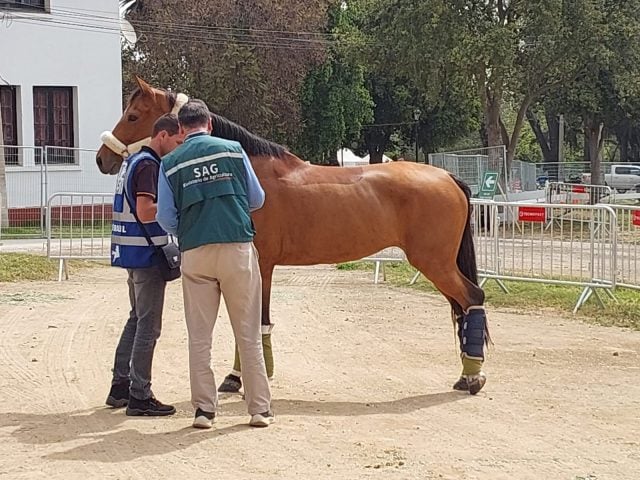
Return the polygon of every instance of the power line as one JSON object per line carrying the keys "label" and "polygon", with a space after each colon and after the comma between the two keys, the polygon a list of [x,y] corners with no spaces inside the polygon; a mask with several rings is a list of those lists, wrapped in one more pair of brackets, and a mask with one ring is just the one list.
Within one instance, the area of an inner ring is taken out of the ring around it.
{"label": "power line", "polygon": [[[196,29],[200,31],[221,31],[250,34],[257,33],[270,34],[300,35],[326,37],[323,40],[330,40],[342,36],[347,35],[329,32],[319,32],[265,29],[232,27],[199,25],[193,22],[187,23],[165,22],[154,21],[144,22],[130,19],[130,23],[160,27],[171,27],[185,29]],[[71,17],[83,20],[103,20],[107,22],[119,23],[119,16],[110,16],[109,14],[116,12],[77,8],[71,9],[67,8],[53,7],[51,11],[52,16]],[[19,9],[12,9],[8,6],[7,10],[20,15],[20,17],[25,18],[29,15]],[[40,15],[29,17],[34,20],[42,20],[47,18]]]}
{"label": "power line", "polygon": [[[175,41],[194,41],[207,44],[216,43],[232,43],[249,46],[311,50],[321,47],[327,47],[340,42],[336,40],[325,40],[289,37],[256,35],[255,32],[267,32],[263,30],[237,29],[243,33],[229,32],[229,27],[219,27],[223,30],[218,30],[214,27],[202,27],[194,26],[181,28],[180,32],[173,30],[181,24],[165,24],[158,23],[158,28],[154,28],[154,24],[139,22],[136,32],[153,37]],[[15,15],[14,22],[46,26],[55,26],[66,29],[83,31],[92,30],[104,33],[120,34],[120,20],[115,18],[97,18],[82,16],[80,22],[75,21],[76,16],[72,15],[71,18],[65,18],[24,15]],[[174,28],[161,28],[163,24]]]}
{"label": "power line", "polygon": [[[153,37],[170,41],[191,41],[206,45],[218,45],[221,43],[231,43],[253,47],[280,48],[296,50],[316,50],[323,45],[297,43],[293,42],[288,39],[283,40],[278,39],[243,37],[237,38],[228,34],[215,33],[205,36],[194,34],[181,34],[169,31],[161,31],[150,28],[138,28],[135,33],[142,34],[146,34]],[[120,35],[120,27],[106,25],[90,24],[84,24],[51,19],[44,20],[40,18],[21,17],[14,19],[15,23],[50,27],[73,31],[91,31],[105,34]]]}

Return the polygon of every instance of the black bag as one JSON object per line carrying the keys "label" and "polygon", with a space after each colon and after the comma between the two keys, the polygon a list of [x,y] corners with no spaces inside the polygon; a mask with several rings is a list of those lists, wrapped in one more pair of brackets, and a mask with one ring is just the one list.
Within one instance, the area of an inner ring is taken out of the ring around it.
{"label": "black bag", "polygon": [[158,257],[160,261],[159,266],[161,273],[163,279],[168,282],[178,279],[181,275],[181,256],[178,245],[173,240],[171,236],[169,237],[169,241],[166,245],[160,246],[155,246],[148,233],[145,226],[140,220],[127,195],[125,195],[131,211],[137,222],[141,227],[149,246],[154,246]]}
{"label": "black bag", "polygon": [[181,274],[180,266],[181,264],[181,255],[177,244],[171,240],[168,244],[160,247],[156,247],[160,258],[160,267],[163,279],[168,282],[179,278]]}

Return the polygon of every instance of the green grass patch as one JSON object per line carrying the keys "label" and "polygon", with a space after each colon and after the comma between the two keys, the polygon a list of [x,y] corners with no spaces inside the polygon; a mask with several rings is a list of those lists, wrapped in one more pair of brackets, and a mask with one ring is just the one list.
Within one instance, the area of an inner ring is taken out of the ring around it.
{"label": "green grass patch", "polygon": [[[0,256],[0,282],[40,281],[53,280],[57,279],[58,271],[58,261],[39,255],[16,253],[2,253]],[[101,265],[99,262],[86,260],[72,260],[68,262],[68,269],[90,268]]]}
{"label": "green grass patch", "polygon": [[[490,306],[517,310],[519,312],[539,312],[543,309],[549,309],[564,314],[571,314],[582,291],[581,287],[558,285],[546,285],[537,283],[505,281],[509,294],[504,293],[495,281],[489,280],[484,287],[486,295],[486,304]],[[598,292],[605,305],[605,309],[600,307],[593,295],[578,311],[578,316],[584,319],[601,325],[627,327],[640,330],[640,292],[628,289],[617,289],[615,293],[618,303],[610,299],[602,290]],[[432,284],[422,276],[414,286],[408,286],[416,271],[407,263],[385,262],[386,281],[392,285],[434,293],[439,293]],[[352,262],[338,265],[340,270],[373,270],[373,262]]]}

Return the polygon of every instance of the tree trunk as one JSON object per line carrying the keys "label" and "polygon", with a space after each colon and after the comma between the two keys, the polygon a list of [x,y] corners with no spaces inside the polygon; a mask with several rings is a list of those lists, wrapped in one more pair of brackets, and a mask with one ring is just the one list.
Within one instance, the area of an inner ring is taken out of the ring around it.
{"label": "tree trunk", "polygon": [[[500,124],[501,99],[499,95],[495,93],[492,95],[487,95],[485,103],[485,118],[488,147],[496,147],[504,145],[502,137],[502,130]],[[503,172],[504,163],[502,156],[499,154],[498,149],[491,149],[488,156],[489,170],[503,173],[502,178],[505,179],[508,172]]]}
{"label": "tree trunk", "polygon": [[615,130],[616,138],[617,138],[620,150],[620,162],[625,163],[629,161],[629,154],[630,132],[630,128],[631,128],[629,120],[625,119],[616,126]]}
{"label": "tree trunk", "polygon": [[382,163],[383,159],[383,155],[391,135],[383,129],[371,128],[366,132],[364,137],[369,155],[369,163],[371,164]]}
{"label": "tree trunk", "polygon": [[603,132],[604,125],[600,122],[594,119],[587,119],[585,122],[585,133],[587,141],[587,145],[591,172],[591,184],[596,185],[604,185],[604,179],[601,167],[601,155]]}
{"label": "tree trunk", "polygon": [[557,111],[552,112],[545,110],[545,117],[548,129],[548,140],[550,151],[550,161],[555,162],[560,162],[560,139],[559,132],[560,124]]}
{"label": "tree trunk", "polygon": [[[7,190],[6,171],[5,152],[5,148],[0,148],[0,231],[3,226],[8,226],[8,213]],[[0,145],[4,145],[3,125],[2,118],[2,111],[0,107]]]}
{"label": "tree trunk", "polygon": [[507,155],[506,162],[507,172],[511,172],[511,166],[515,156],[515,152],[519,141],[520,135],[524,122],[526,114],[530,104],[529,98],[525,97],[518,111],[513,131],[507,146]]}
{"label": "tree trunk", "polygon": [[544,162],[557,162],[557,155],[555,155],[551,146],[549,135],[551,130],[549,127],[549,132],[545,133],[542,128],[539,120],[536,114],[529,109],[526,115],[528,121],[542,151]]}

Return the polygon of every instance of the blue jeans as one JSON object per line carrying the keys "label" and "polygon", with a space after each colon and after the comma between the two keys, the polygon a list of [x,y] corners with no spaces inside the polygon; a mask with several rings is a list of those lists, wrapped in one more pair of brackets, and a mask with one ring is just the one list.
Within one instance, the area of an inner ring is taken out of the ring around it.
{"label": "blue jeans", "polygon": [[151,378],[153,354],[157,340],[161,332],[163,307],[166,284],[158,267],[154,266],[149,268],[128,269],[128,281],[131,309],[128,320],[121,335],[116,351],[114,364],[112,385],[130,382],[130,395],[141,400],[145,400],[153,396],[151,389]]}

